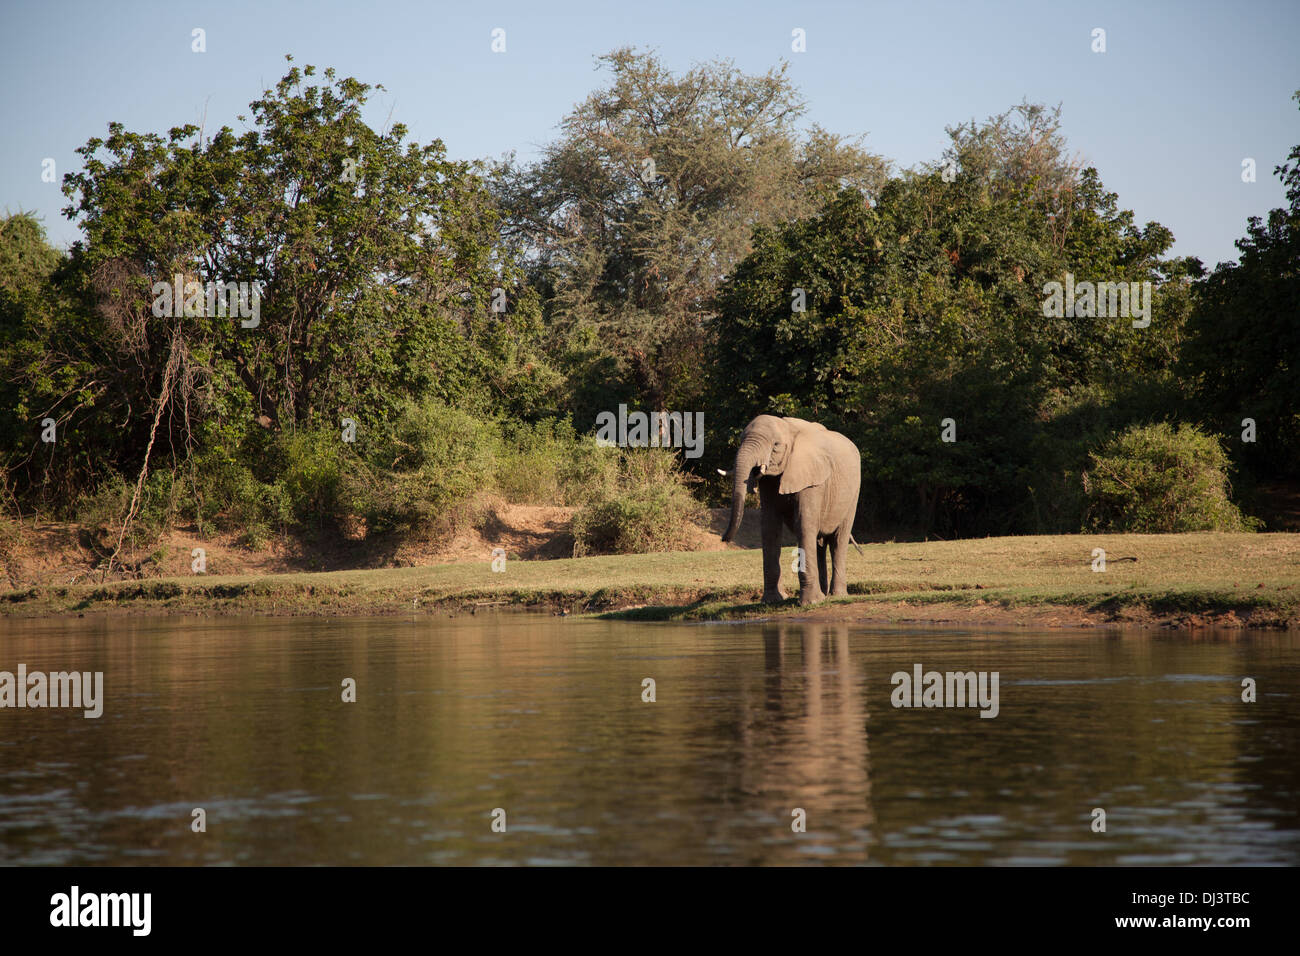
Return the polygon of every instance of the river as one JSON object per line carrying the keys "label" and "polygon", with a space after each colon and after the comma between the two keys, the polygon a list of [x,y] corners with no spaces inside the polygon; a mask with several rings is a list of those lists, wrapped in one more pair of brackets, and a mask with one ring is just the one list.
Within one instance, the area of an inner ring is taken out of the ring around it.
{"label": "river", "polygon": [[[103,672],[102,716],[90,719],[78,708],[0,708],[0,864],[265,864],[682,865],[713,864],[1062,865],[1297,864],[1300,855],[1300,635],[1264,632],[895,630],[815,623],[678,625],[442,612],[392,618],[208,618],[120,617],[0,621],[0,672]],[[983,674],[994,706],[895,707],[913,692],[900,685],[920,670]],[[1254,681],[1255,701],[1242,701],[1245,678]]]}

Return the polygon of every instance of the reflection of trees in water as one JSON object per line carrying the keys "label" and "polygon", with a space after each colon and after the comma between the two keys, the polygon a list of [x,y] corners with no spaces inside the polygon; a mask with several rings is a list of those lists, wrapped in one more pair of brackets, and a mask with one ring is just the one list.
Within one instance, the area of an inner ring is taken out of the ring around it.
{"label": "reflection of trees in water", "polygon": [[[0,862],[120,862],[144,848],[171,862],[393,864],[554,860],[615,864],[862,862],[915,863],[939,849],[969,863],[1049,856],[1075,864],[1113,863],[1128,855],[1195,854],[1197,862],[1294,863],[1297,858],[1300,722],[1293,634],[935,635],[913,632],[850,644],[847,625],[770,624],[712,644],[700,628],[630,631],[627,624],[584,625],[534,618],[456,619],[395,626],[390,620],[178,622],[86,619],[61,630],[10,624],[9,659],[33,670],[104,670],[106,716],[97,722],[56,710],[0,713],[11,746],[0,763]],[[984,722],[973,709],[892,709],[888,674],[918,661],[937,670],[1000,670],[1003,690],[1000,716]],[[190,808],[207,808],[210,831],[202,841],[189,833]],[[488,830],[488,810],[509,809],[509,839]],[[1106,806],[1110,833],[1093,840],[1088,812]],[[867,749],[867,674],[871,676],[875,753]],[[1259,680],[1258,702],[1240,702],[1242,676]],[[357,679],[358,703],[341,704],[339,680]],[[789,830],[794,806],[807,810],[808,833]],[[645,676],[658,680],[658,702],[640,700]],[[907,844],[880,845],[884,832],[907,835]]]}
{"label": "reflection of trees in water", "polygon": [[[865,860],[875,821],[871,793],[866,704],[861,683],[855,679],[847,625],[789,624],[763,627],[764,667],[761,695],[746,687],[742,700],[738,786],[755,810],[780,816],[791,839],[775,844],[773,857],[761,862],[789,862],[810,857],[800,851],[813,843],[834,850],[835,861]],[[807,813],[807,834],[789,833],[790,811],[801,806]]]}
{"label": "reflection of trees in water", "polygon": [[[1249,792],[1253,818],[1271,820],[1271,831],[1256,830],[1257,842],[1277,845],[1285,840],[1290,847],[1290,865],[1300,862],[1300,759],[1300,704],[1294,695],[1300,676],[1295,667],[1279,665],[1296,646],[1293,635],[1256,633],[1236,647],[1235,670],[1224,668],[1233,678],[1228,690],[1225,717],[1233,723],[1235,734],[1234,782]],[[1250,676],[1258,681],[1256,703],[1242,703],[1240,680]],[[1226,637],[1230,640],[1238,636],[1228,631]],[[1267,855],[1271,862],[1278,860],[1275,854]]]}

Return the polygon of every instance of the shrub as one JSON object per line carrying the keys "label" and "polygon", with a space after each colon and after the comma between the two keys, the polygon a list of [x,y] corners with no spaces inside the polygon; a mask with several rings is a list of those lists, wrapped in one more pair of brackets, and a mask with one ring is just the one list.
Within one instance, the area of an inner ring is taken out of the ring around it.
{"label": "shrub", "polygon": [[[133,549],[155,541],[171,526],[175,519],[184,484],[168,471],[155,471],[148,476],[142,489],[135,516],[123,541],[124,546]],[[76,519],[97,539],[98,546],[112,550],[128,513],[135,490],[135,482],[113,475],[79,498],[76,509]]]}
{"label": "shrub", "polygon": [[564,477],[579,443],[572,425],[566,420],[546,420],[535,424],[504,422],[500,427],[499,445],[493,469],[495,487],[500,494],[512,503],[555,504],[564,501],[566,490]]}
{"label": "shrub", "polygon": [[[579,506],[598,499],[607,498],[615,493],[627,472],[624,457],[619,448],[599,445],[592,436],[584,436],[577,439],[560,472],[561,486],[561,503],[571,506]],[[666,452],[658,457],[672,459]]]}
{"label": "shrub", "polygon": [[269,537],[273,528],[282,528],[295,523],[295,506],[282,480],[271,483],[260,481],[249,468],[232,458],[210,454],[196,462],[192,478],[195,519],[200,535],[208,535],[214,526],[224,530],[239,530],[242,545],[254,548],[260,547]]}
{"label": "shrub", "polygon": [[1166,423],[1130,427],[1107,442],[1099,451],[1090,453],[1091,467],[1082,475],[1087,504],[1085,529],[1145,533],[1254,530],[1258,521],[1244,517],[1229,498],[1228,458],[1217,438],[1189,425],[1180,425],[1176,430]]}
{"label": "shrub", "polygon": [[620,457],[617,485],[598,491],[590,502],[579,508],[572,520],[575,557],[590,553],[641,553],[687,549],[692,543],[694,522],[702,516],[703,508],[691,494],[675,454],[669,451],[647,449],[627,452]]}
{"label": "shrub", "polygon": [[407,407],[389,434],[377,440],[368,456],[369,466],[350,473],[346,482],[350,500],[372,530],[403,528],[451,532],[468,517],[475,496],[491,485],[497,436],[496,425],[435,400]]}
{"label": "shrub", "polygon": [[1090,454],[1128,427],[1157,420],[1179,407],[1178,384],[1167,375],[1148,377],[1137,383],[1082,385],[1049,394],[1041,410],[1043,427],[1036,432],[1030,447],[1031,466],[1024,475],[1027,495],[1021,504],[1019,525],[1032,533],[1073,533],[1085,526],[1090,502],[1081,476],[1090,466]]}
{"label": "shrub", "polygon": [[349,460],[354,458],[347,444],[343,443],[338,432],[331,429],[315,428],[281,436],[277,448],[283,459],[283,469],[280,481],[292,515],[300,525],[322,527],[336,524],[348,514],[351,508],[349,489],[345,487],[345,476],[353,473]]}
{"label": "shrub", "polygon": [[494,469],[496,490],[511,503],[576,506],[612,492],[620,482],[620,455],[617,448],[599,446],[590,435],[579,436],[568,420],[546,420],[532,425],[506,422],[501,425],[500,442]]}

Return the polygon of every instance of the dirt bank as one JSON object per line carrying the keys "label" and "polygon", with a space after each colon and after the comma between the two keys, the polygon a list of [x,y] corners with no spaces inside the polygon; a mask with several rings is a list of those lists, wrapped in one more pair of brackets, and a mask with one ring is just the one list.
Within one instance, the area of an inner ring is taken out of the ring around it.
{"label": "dirt bank", "polygon": [[[12,524],[9,538],[0,544],[0,580],[13,590],[183,576],[190,575],[195,549],[202,548],[208,575],[280,575],[294,573],[425,566],[489,560],[496,549],[503,549],[509,560],[549,560],[572,557],[574,540],[569,528],[575,508],[499,503],[491,505],[446,540],[436,541],[416,536],[366,538],[325,534],[274,537],[258,548],[242,544],[237,534],[216,532],[201,537],[193,526],[174,529],[115,563],[112,574],[104,574],[105,554],[87,530],[74,524],[47,522]],[[719,551],[729,547],[758,548],[759,521],[750,521],[733,545],[724,545],[718,537],[726,525],[728,510],[720,508],[709,511],[706,522],[690,529],[691,551]]]}

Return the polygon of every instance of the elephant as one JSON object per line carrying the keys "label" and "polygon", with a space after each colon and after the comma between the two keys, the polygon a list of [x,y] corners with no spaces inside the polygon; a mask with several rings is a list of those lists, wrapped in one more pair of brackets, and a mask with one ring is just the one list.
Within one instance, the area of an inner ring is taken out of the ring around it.
{"label": "elephant", "polygon": [[[800,604],[806,606],[820,602],[828,596],[847,595],[846,556],[859,495],[861,479],[861,453],[850,439],[815,422],[766,414],[755,417],[743,431],[735,458],[730,521],[721,541],[729,543],[740,529],[746,494],[757,486],[761,509],[763,565],[763,603],[776,603],[787,599],[780,585],[781,560],[780,543],[782,523],[793,531],[804,558],[800,574]],[[827,547],[831,550],[831,574],[828,588]],[[816,575],[810,574],[813,554],[816,558]]]}

